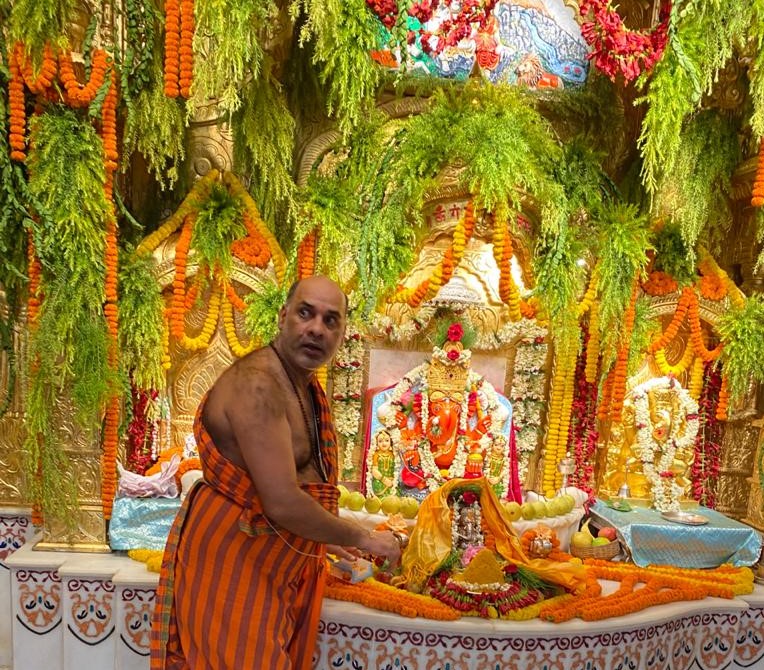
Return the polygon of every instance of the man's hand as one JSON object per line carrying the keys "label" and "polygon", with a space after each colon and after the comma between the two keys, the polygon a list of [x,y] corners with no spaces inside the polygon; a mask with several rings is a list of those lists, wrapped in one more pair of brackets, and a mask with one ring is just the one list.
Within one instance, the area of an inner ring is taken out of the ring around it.
{"label": "man's hand", "polygon": [[359,558],[362,552],[357,547],[344,547],[339,545],[329,544],[326,547],[328,553],[337,556],[338,558],[345,559],[352,562]]}
{"label": "man's hand", "polygon": [[384,558],[392,568],[399,563],[401,555],[401,544],[392,531],[374,531],[370,533],[368,538],[359,548],[376,556]]}

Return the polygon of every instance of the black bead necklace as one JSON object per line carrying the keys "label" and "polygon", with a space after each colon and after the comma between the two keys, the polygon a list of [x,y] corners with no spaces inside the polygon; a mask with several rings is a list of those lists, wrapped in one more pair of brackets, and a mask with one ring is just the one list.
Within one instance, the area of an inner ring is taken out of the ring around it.
{"label": "black bead necklace", "polygon": [[319,442],[319,434],[312,390],[308,387],[308,395],[311,406],[312,421],[309,420],[308,414],[296,384],[282,356],[272,341],[269,345],[277,357],[289,381],[293,391],[297,399],[303,418],[310,444],[312,456],[318,468],[323,481],[328,481],[328,479],[320,449]]}

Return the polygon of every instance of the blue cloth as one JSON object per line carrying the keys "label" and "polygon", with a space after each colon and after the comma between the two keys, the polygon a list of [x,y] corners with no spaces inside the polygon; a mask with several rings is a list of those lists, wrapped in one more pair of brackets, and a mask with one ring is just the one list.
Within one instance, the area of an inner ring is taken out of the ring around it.
{"label": "blue cloth", "polygon": [[173,521],[180,506],[180,498],[141,498],[117,497],[114,502],[109,529],[110,547],[114,550],[147,549],[163,550]]}
{"label": "blue cloth", "polygon": [[619,535],[629,551],[634,562],[642,567],[652,564],[664,564],[687,568],[714,568],[726,563],[736,566],[750,566],[757,562],[762,547],[762,538],[759,532],[714,510],[703,507],[691,510],[709,519],[707,524],[696,526],[683,525],[663,519],[660,513],[654,509],[638,508],[623,512],[612,509],[598,500],[590,510],[593,516],[617,529]]}

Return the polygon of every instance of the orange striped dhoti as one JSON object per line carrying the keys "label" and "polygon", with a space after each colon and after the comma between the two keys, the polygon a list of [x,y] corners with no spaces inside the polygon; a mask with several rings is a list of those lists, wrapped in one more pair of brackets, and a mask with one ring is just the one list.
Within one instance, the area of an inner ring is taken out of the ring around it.
{"label": "orange striped dhoti", "polygon": [[[280,529],[274,529],[263,514],[249,474],[221,456],[201,422],[202,402],[194,426],[205,478],[189,494],[175,520],[165,550],[152,627],[150,670],[310,670],[312,664],[323,590],[325,546]],[[312,483],[301,486],[326,508],[336,513],[338,491],[333,484]],[[331,483],[336,481],[336,450],[330,425],[322,425],[322,449]],[[326,398],[314,391],[320,404]]]}

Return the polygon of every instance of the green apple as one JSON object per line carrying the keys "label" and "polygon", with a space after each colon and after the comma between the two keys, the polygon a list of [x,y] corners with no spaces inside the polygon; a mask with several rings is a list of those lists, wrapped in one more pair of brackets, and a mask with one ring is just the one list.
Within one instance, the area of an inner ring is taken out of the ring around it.
{"label": "green apple", "polygon": [[533,506],[533,503],[525,502],[520,506],[521,514],[522,518],[528,520],[534,519],[536,516],[536,511]]}
{"label": "green apple", "polygon": [[549,511],[552,516],[560,516],[566,514],[568,511],[567,507],[568,503],[561,498],[557,497],[547,502],[547,507]]}
{"label": "green apple", "polygon": [[602,546],[610,544],[610,540],[606,537],[595,537],[591,542],[591,546]]}
{"label": "green apple", "polygon": [[549,516],[547,507],[547,503],[541,500],[538,500],[530,503],[534,510],[534,517],[539,518]]}
{"label": "green apple", "polygon": [[522,518],[521,505],[515,501],[510,501],[503,504],[503,505],[511,521],[515,521]]}
{"label": "green apple", "polygon": [[381,504],[381,509],[384,514],[389,515],[397,513],[400,511],[401,502],[399,496],[387,496],[382,499]]}
{"label": "green apple", "polygon": [[346,507],[347,499],[350,493],[350,492],[345,486],[340,484],[337,487],[339,491],[339,496],[338,503],[340,507]]}
{"label": "green apple", "polygon": [[415,498],[408,496],[400,499],[399,511],[404,518],[411,519],[415,518],[418,512],[419,502]]}
{"label": "green apple", "polygon": [[381,502],[379,498],[375,496],[365,499],[364,507],[367,512],[371,514],[375,514],[379,512],[381,508]]}
{"label": "green apple", "polygon": [[347,508],[353,511],[359,511],[363,509],[366,501],[365,496],[359,491],[354,491],[348,495],[347,502],[346,504]]}

